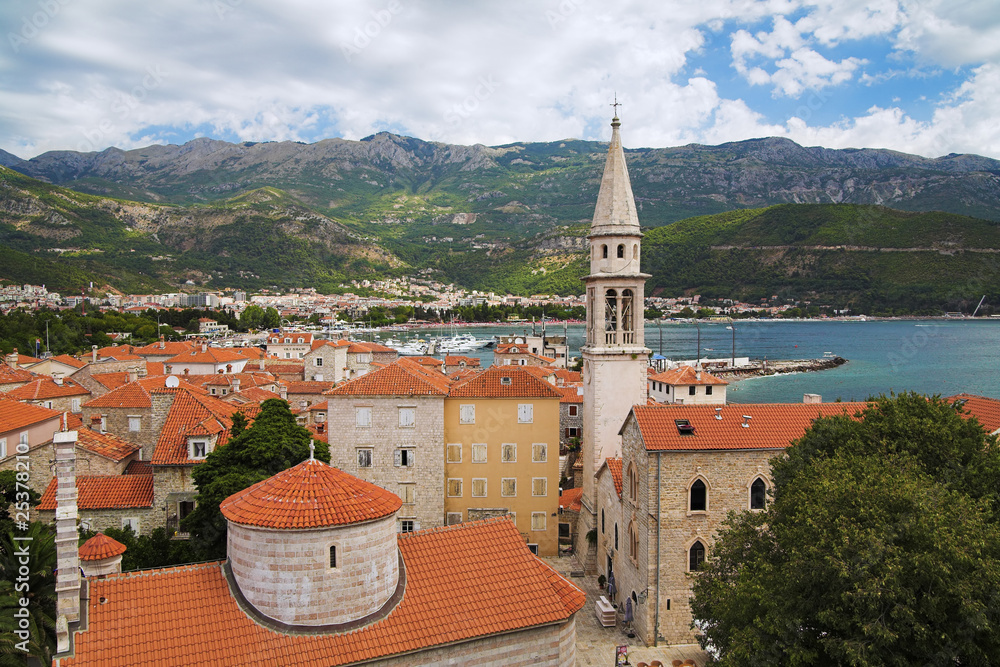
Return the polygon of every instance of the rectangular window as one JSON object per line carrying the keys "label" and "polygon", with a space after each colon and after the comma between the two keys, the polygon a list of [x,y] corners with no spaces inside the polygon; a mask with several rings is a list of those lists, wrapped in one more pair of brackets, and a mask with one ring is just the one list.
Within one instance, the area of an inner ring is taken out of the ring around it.
{"label": "rectangular window", "polygon": [[446,525],[454,525],[462,523],[462,512],[448,512],[446,518]]}
{"label": "rectangular window", "polygon": [[484,478],[474,478],[472,481],[472,491],[471,493],[472,497],[486,497],[487,493],[487,480]]}
{"label": "rectangular window", "polygon": [[356,407],[356,426],[360,428],[369,428],[372,424],[372,407],[367,406],[365,407]]}
{"label": "rectangular window", "polygon": [[416,529],[416,521],[412,520],[401,520],[399,530],[400,533],[413,533]]}
{"label": "rectangular window", "polygon": [[0,440],[0,458],[6,458],[7,454],[7,442],[5,437]]}
{"label": "rectangular window", "polygon": [[483,443],[472,443],[472,463],[487,463],[487,444]]}
{"label": "rectangular window", "polygon": [[569,416],[577,416],[578,414],[578,406],[576,405],[569,405],[568,408],[568,412]]}
{"label": "rectangular window", "polygon": [[546,530],[546,512],[532,512],[531,517],[531,531],[542,531]]}
{"label": "rectangular window", "polygon": [[331,545],[329,549],[329,564],[330,568],[337,568],[336,549],[336,545]]}
{"label": "rectangular window", "polygon": [[567,523],[558,523],[558,534],[559,538],[571,538],[571,524]]}
{"label": "rectangular window", "polygon": [[81,411],[81,404],[79,398],[71,398],[71,412],[77,413]]}
{"label": "rectangular window", "polygon": [[501,493],[502,497],[516,497],[516,478],[502,478]]}
{"label": "rectangular window", "polygon": [[547,462],[547,443],[533,443],[532,448],[532,462]]}
{"label": "rectangular window", "polygon": [[323,365],[323,358],[321,357],[316,357],[314,360],[316,368],[317,367],[322,367]]}
{"label": "rectangular window", "polygon": [[138,518],[134,517],[129,517],[127,518],[122,518],[121,522],[121,526],[123,530],[130,527],[134,534],[138,535],[139,531],[139,522]]}
{"label": "rectangular window", "polygon": [[502,443],[502,451],[501,460],[506,463],[511,462],[516,462],[516,443]]}
{"label": "rectangular window", "polygon": [[[19,445],[28,445],[29,441],[29,432],[23,432],[19,434]],[[102,429],[103,431],[104,423],[102,418]]]}
{"label": "rectangular window", "polygon": [[415,489],[416,485],[408,483],[398,485],[399,496],[403,504],[415,504]]}
{"label": "rectangular window", "polygon": [[579,433],[580,429],[577,427],[567,427],[565,430],[567,438],[579,437]]}
{"label": "rectangular window", "polygon": [[204,441],[193,441],[191,444],[191,459],[202,459],[206,457],[207,453],[207,443]]}
{"label": "rectangular window", "polygon": [[411,449],[397,449],[395,452],[395,456],[394,465],[398,467],[413,467],[415,460],[415,450]]}
{"label": "rectangular window", "polygon": [[547,495],[547,478],[541,477],[541,478],[532,478],[532,496],[537,497],[543,497]]}
{"label": "rectangular window", "polygon": [[464,404],[460,406],[460,424],[475,424],[475,404]]}
{"label": "rectangular window", "polygon": [[361,448],[357,450],[357,459],[359,468],[371,468],[373,465],[373,450],[369,448]]}
{"label": "rectangular window", "polygon": [[689,389],[688,393],[691,397],[692,396],[696,395],[696,386],[690,386]]}
{"label": "rectangular window", "polygon": [[415,407],[400,407],[398,410],[398,425],[402,428],[412,428],[415,424]]}
{"label": "rectangular window", "polygon": [[533,404],[518,404],[518,423],[533,423]]}
{"label": "rectangular window", "polygon": [[131,432],[136,432],[140,431],[140,416],[128,416],[128,430]]}
{"label": "rectangular window", "polygon": [[462,497],[462,484],[463,480],[460,478],[449,478],[447,481],[447,493],[448,497]]}
{"label": "rectangular window", "polygon": [[713,386],[709,385],[705,387],[705,394],[708,395],[712,395],[713,391]]}
{"label": "rectangular window", "polygon": [[447,444],[447,463],[461,463],[462,459],[462,444]]}

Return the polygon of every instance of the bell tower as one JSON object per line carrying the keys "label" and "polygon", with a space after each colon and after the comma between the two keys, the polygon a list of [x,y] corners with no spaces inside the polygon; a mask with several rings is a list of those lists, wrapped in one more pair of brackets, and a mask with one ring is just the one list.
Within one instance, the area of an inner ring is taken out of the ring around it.
{"label": "bell tower", "polygon": [[[612,135],[590,232],[590,274],[585,276],[587,317],[585,344],[581,347],[584,386],[582,455],[583,459],[583,505],[578,533],[582,538],[596,523],[595,473],[607,457],[621,457],[622,445],[618,432],[633,405],[646,403],[647,397],[647,369],[650,350],[644,346],[644,284],[649,275],[640,272],[641,244],[642,236],[620,136],[620,121],[616,114],[611,123]],[[577,548],[577,553],[587,553],[586,544],[584,540]]]}

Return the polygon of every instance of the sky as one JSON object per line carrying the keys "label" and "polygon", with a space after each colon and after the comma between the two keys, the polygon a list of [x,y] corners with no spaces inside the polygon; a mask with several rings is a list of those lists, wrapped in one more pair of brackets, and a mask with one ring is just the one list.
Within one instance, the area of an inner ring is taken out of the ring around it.
{"label": "sky", "polygon": [[333,137],[359,139],[381,130],[446,143],[499,145],[519,141],[608,140],[615,100],[626,147],[667,147],[693,143],[714,144],[766,136],[784,136],[806,146],[887,148],[930,157],[969,152],[1000,159],[1000,1],[996,0],[696,0],[182,0],[4,0],[0,5],[0,148],[26,159],[50,150],[100,151],[112,146],[127,149],[156,144],[182,144],[198,136],[233,141],[316,141]]}

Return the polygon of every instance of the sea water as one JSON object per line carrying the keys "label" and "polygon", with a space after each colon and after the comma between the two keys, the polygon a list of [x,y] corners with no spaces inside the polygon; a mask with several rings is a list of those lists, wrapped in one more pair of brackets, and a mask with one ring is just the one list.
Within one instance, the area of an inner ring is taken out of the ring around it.
{"label": "sea water", "polygon": [[[646,323],[644,344],[654,353],[673,359],[695,359],[700,346],[701,358],[749,357],[753,359],[817,359],[836,355],[848,359],[848,364],[829,370],[750,378],[730,383],[727,398],[734,403],[771,402],[801,402],[804,393],[820,394],[825,402],[841,400],[863,400],[871,396],[908,391],[948,396],[963,392],[1000,398],[1000,321],[977,319],[933,319],[929,320],[809,321],[768,320],[727,323]],[[577,356],[584,337],[584,325],[547,325],[548,335],[568,335],[571,356]],[[480,337],[531,333],[529,325],[462,328]],[[480,358],[484,367],[492,363],[492,350],[479,350],[464,355]],[[451,335],[450,329],[444,331],[422,330],[410,332],[408,337]]]}

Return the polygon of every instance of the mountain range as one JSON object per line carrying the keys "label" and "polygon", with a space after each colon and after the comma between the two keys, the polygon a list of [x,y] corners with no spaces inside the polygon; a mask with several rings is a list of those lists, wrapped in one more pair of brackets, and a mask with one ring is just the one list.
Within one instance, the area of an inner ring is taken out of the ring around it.
{"label": "mountain range", "polygon": [[[458,146],[381,133],[356,141],[330,139],[311,144],[293,142],[233,143],[208,139],[125,151],[113,148],[95,154],[53,150],[26,161],[0,151],[0,163],[36,182],[5,170],[0,181],[0,238],[7,252],[21,252],[40,259],[73,260],[75,267],[151,285],[192,281],[210,286],[331,285],[347,277],[396,272],[432,275],[471,287],[518,293],[578,292],[585,265],[586,237],[608,144],[576,140],[496,146]],[[694,216],[728,215],[785,204],[813,204],[837,221],[844,217],[836,205],[872,205],[913,212],[939,211],[976,226],[1000,221],[1000,161],[972,154],[928,158],[880,149],[832,149],[800,146],[785,138],[764,138],[718,145],[627,149],[626,154],[641,224],[646,228],[660,228]],[[651,235],[645,254],[654,287],[687,290],[711,287],[722,279],[699,274],[680,284],[676,274],[657,275],[666,248]],[[912,224],[911,218],[863,214],[868,218],[867,226]],[[929,252],[949,242],[944,230],[939,238],[920,237]],[[829,245],[857,246],[846,236]],[[776,281],[749,290],[772,291]],[[52,222],[51,215],[60,215],[71,223]],[[717,238],[712,248],[733,245]],[[102,268],[114,254],[115,269]]]}

